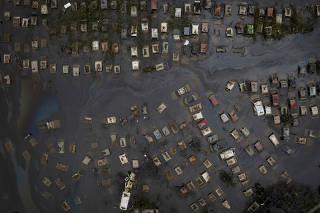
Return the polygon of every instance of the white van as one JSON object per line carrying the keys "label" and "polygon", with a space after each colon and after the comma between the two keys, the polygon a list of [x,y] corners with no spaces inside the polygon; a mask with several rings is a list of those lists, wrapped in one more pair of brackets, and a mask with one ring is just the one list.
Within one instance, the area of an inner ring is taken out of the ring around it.
{"label": "white van", "polygon": [[272,144],[275,146],[279,145],[279,142],[274,133],[273,133],[269,136],[269,140],[273,143]]}
{"label": "white van", "polygon": [[131,194],[129,192],[125,192],[125,190],[122,194],[120,206],[121,211],[122,210],[127,210],[128,204],[129,204],[130,196]]}
{"label": "white van", "polygon": [[221,153],[220,154],[220,158],[223,160],[228,159],[235,156],[235,154],[234,149],[230,149],[226,150]]}
{"label": "white van", "polygon": [[193,120],[197,121],[203,119],[204,118],[202,112],[201,111],[197,113],[192,115],[193,119]]}

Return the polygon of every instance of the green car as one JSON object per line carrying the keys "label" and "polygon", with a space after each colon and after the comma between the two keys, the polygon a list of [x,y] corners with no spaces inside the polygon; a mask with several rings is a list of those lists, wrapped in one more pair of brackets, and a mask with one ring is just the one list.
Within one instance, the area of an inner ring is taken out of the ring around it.
{"label": "green car", "polygon": [[247,28],[246,26],[247,30],[247,34],[250,35],[254,35],[254,28],[253,24],[247,24]]}

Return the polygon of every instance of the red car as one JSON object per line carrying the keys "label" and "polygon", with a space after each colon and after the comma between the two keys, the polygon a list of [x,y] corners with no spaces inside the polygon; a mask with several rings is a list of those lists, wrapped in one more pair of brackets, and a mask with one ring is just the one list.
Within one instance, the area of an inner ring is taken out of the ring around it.
{"label": "red car", "polygon": [[198,121],[198,125],[197,123],[199,129],[201,129],[208,125],[208,121],[207,123],[206,119],[201,120],[199,123]]}
{"label": "red car", "polygon": [[256,149],[258,152],[262,152],[263,151],[263,147],[261,142],[259,141],[257,141],[254,145]]}
{"label": "red car", "polygon": [[229,115],[230,116],[232,121],[235,122],[239,120],[239,118],[235,111],[234,110],[230,112]]}
{"label": "red car", "polygon": [[153,10],[157,10],[157,0],[151,0],[151,9]]}
{"label": "red car", "polygon": [[290,109],[295,110],[296,108],[296,99],[291,99],[289,100],[290,108]]}
{"label": "red car", "polygon": [[277,94],[273,94],[272,96],[273,106],[279,106],[279,95]]}
{"label": "red car", "polygon": [[267,16],[269,17],[273,17],[273,10],[274,12],[273,8],[269,7],[267,10]]}
{"label": "red car", "polygon": [[208,44],[204,43],[201,43],[200,48],[200,52],[202,53],[206,53],[208,48]]}
{"label": "red car", "polygon": [[214,94],[212,94],[208,97],[209,99],[209,100],[214,107],[218,105],[219,102],[217,100]]}

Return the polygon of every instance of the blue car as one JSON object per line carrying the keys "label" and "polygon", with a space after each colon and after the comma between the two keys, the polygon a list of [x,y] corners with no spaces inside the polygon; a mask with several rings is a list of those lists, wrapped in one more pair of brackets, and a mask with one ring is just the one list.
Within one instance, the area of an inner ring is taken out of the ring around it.
{"label": "blue car", "polygon": [[196,94],[193,94],[189,95],[183,99],[184,104],[186,105],[190,105],[194,103],[198,100],[198,95]]}
{"label": "blue car", "polygon": [[218,140],[218,135],[216,134],[212,135],[207,137],[209,138],[207,138],[209,143],[212,144],[216,143]]}

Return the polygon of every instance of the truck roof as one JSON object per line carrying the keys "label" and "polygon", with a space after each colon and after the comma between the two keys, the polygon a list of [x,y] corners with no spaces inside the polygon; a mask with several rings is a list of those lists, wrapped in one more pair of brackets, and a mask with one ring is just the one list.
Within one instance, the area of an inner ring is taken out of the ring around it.
{"label": "truck roof", "polygon": [[228,159],[236,155],[235,154],[235,153],[233,149],[229,149],[227,150],[226,150],[221,153],[220,154],[221,159],[224,159],[222,160],[227,159]]}

